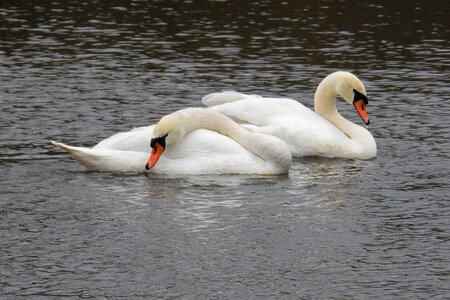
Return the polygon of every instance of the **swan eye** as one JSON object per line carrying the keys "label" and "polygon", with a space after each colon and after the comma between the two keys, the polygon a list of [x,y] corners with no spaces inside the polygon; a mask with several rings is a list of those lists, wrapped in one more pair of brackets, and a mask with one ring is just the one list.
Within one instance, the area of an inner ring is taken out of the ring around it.
{"label": "swan eye", "polygon": [[157,143],[162,146],[165,147],[165,140],[168,135],[168,134],[163,135],[165,136],[160,137],[152,138],[150,143],[150,147],[153,148],[154,148],[156,143]]}
{"label": "swan eye", "polygon": [[[359,92],[355,89],[353,89],[354,95],[354,101],[361,100],[363,100],[363,102],[366,106],[368,104],[368,100],[367,96]],[[364,106],[363,107],[364,109]]]}

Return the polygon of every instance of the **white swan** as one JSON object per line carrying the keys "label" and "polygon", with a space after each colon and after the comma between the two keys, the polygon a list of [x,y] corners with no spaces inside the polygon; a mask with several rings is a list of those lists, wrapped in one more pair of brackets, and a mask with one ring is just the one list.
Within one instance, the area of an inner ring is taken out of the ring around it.
{"label": "white swan", "polygon": [[290,99],[266,98],[255,95],[248,95],[235,92],[226,92],[209,94],[202,99],[205,105],[230,117],[246,128],[253,131],[272,135],[281,138],[288,144],[293,156],[313,156],[336,157],[360,159],[369,159],[375,157],[377,152],[376,142],[368,130],[347,120],[340,115],[336,108],[336,95],[342,96],[346,101],[354,106],[365,123],[370,124],[366,109],[368,102],[364,85],[356,76],[348,72],[338,71],[327,76],[318,86],[315,94],[314,101],[315,112],[296,101]]}
{"label": "white swan", "polygon": [[90,170],[118,172],[140,172],[150,168],[153,173],[164,174],[253,174],[274,175],[287,173],[292,161],[292,156],[286,143],[280,139],[269,135],[250,132],[244,129],[227,117],[217,112],[200,108],[188,108],[173,113],[162,118],[158,124],[133,130],[129,132],[115,135],[101,142],[92,148],[74,147],[51,141],[55,145],[67,151]]}

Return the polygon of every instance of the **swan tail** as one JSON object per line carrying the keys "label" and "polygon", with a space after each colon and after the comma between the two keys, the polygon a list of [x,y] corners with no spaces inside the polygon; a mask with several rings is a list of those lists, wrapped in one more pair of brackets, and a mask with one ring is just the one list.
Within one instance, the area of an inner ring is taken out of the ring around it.
{"label": "swan tail", "polygon": [[69,146],[69,145],[51,140],[50,142],[57,147],[69,153],[70,154],[77,160],[88,168],[88,169],[95,170],[97,169],[93,163],[94,162],[100,159],[98,153],[94,150],[88,148],[82,147]]}
{"label": "swan tail", "polygon": [[202,103],[206,106],[208,107],[220,105],[226,103],[230,103],[238,101],[243,99],[247,96],[244,94],[232,91],[225,91],[227,92],[216,93],[212,93],[207,95],[202,98]]}
{"label": "swan tail", "polygon": [[144,167],[150,153],[131,151],[114,150],[112,149],[108,150],[102,149],[94,149],[83,147],[76,147],[53,141],[51,141],[52,144],[59,148],[68,152],[78,161],[88,169],[93,171],[116,172],[140,172],[144,171]]}
{"label": "swan tail", "polygon": [[95,156],[96,152],[96,151],[92,149],[84,147],[78,147],[72,146],[62,143],[51,140],[50,142],[57,147],[69,153],[75,157],[90,156],[88,157]]}
{"label": "swan tail", "polygon": [[51,143],[57,147],[61,149],[66,151],[74,156],[82,155],[83,154],[88,150],[90,150],[87,148],[70,146],[63,143],[58,142],[51,140],[50,141]]}

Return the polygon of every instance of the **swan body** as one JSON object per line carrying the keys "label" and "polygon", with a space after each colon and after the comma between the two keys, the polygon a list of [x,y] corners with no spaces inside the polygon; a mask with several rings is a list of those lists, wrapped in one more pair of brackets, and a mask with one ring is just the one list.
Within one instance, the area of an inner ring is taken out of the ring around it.
{"label": "swan body", "polygon": [[348,72],[339,71],[328,75],[319,85],[316,91],[314,99],[315,112],[295,100],[283,98],[267,98],[256,95],[249,95],[230,91],[210,94],[202,98],[202,103],[211,109],[222,113],[240,123],[242,127],[252,131],[272,135],[280,138],[288,144],[293,156],[312,156],[335,157],[358,159],[369,159],[375,157],[377,152],[375,140],[368,130],[347,120],[340,115],[336,108],[336,98],[339,94],[348,102],[354,105],[367,125],[369,121],[365,107],[368,102],[364,85],[356,76]]}
{"label": "swan body", "polygon": [[[227,117],[219,113],[199,108],[190,108],[178,111],[162,118],[158,124],[146,127],[138,128],[128,132],[117,134],[101,142],[92,148],[74,147],[52,141],[55,146],[67,151],[90,170],[114,172],[140,172],[145,171],[146,164],[163,139],[165,146],[164,153],[160,153],[150,171],[153,173],[174,175],[179,174],[254,174],[273,175],[287,173],[291,164],[292,156],[285,142],[273,136],[250,132],[244,129]],[[154,147],[150,148],[151,142]]]}

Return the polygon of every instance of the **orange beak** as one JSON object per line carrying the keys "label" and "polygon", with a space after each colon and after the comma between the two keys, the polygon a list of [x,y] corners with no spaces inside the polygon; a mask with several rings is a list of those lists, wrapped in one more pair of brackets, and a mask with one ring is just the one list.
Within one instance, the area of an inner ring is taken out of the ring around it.
{"label": "orange beak", "polygon": [[149,170],[154,167],[154,166],[157,162],[164,151],[165,149],[163,146],[156,142],[152,150],[151,154],[145,167],[147,171],[148,170]]}
{"label": "orange beak", "polygon": [[366,106],[363,100],[361,99],[353,102],[353,104],[361,118],[367,126],[368,125],[371,124],[370,123],[368,115],[366,110]]}

